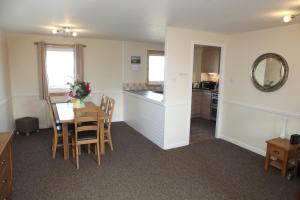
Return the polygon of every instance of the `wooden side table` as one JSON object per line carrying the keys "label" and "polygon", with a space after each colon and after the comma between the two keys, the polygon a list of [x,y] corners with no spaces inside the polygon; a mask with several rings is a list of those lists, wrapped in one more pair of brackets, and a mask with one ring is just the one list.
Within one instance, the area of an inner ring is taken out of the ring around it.
{"label": "wooden side table", "polygon": [[[288,169],[294,168],[294,169],[296,173],[299,158],[300,154],[300,144],[295,144],[297,145],[290,144],[289,140],[286,139],[276,138],[266,141],[267,145],[266,159],[265,162],[265,170],[267,171],[270,165],[280,170],[281,170],[281,176],[285,176]],[[296,164],[290,164],[289,161],[292,161]],[[275,158],[276,159],[271,159],[271,157]]]}

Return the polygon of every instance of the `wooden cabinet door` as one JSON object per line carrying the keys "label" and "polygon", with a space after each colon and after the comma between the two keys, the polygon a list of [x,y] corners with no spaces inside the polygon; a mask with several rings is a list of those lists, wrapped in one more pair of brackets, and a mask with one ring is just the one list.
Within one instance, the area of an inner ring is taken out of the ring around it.
{"label": "wooden cabinet door", "polygon": [[202,95],[201,93],[203,92],[196,91],[194,92],[192,92],[192,102],[191,115],[194,116],[198,116],[201,112],[201,101]]}
{"label": "wooden cabinet door", "polygon": [[211,115],[211,93],[209,92],[201,92],[202,96],[201,94],[201,116],[203,116],[205,118],[210,119]]}
{"label": "wooden cabinet door", "polygon": [[219,73],[220,57],[220,50],[222,50],[218,47],[204,47],[202,54],[202,60],[201,69],[201,73]]}

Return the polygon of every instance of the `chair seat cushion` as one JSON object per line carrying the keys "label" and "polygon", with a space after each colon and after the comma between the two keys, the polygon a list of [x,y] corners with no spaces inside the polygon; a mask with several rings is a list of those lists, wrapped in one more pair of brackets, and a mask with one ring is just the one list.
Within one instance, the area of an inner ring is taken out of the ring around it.
{"label": "chair seat cushion", "polygon": [[95,131],[80,131],[82,132],[78,132],[78,140],[82,140],[95,139],[97,138],[97,132]]}

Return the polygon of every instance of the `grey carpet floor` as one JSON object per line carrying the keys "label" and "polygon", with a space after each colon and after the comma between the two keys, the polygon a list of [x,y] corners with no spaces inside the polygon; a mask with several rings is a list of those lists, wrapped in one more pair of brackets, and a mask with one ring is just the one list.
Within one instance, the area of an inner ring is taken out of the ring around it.
{"label": "grey carpet floor", "polygon": [[19,135],[14,137],[14,190],[12,200],[46,200],[50,199],[61,200],[78,199],[129,200],[193,200],[282,200],[291,200],[296,199],[296,195],[300,182],[298,178],[291,181],[281,177],[279,172],[273,169],[266,173],[263,169],[264,158],[227,142],[217,139],[209,140],[202,143],[166,151],[160,149],[124,123],[114,123],[112,130],[115,151],[111,152],[107,149],[107,153],[101,159],[101,166],[98,167],[94,157],[83,152],[80,158],[80,169],[76,170],[73,159],[64,162],[61,149],[55,160],[50,159],[50,151],[51,135],[49,131],[43,131],[28,137]]}

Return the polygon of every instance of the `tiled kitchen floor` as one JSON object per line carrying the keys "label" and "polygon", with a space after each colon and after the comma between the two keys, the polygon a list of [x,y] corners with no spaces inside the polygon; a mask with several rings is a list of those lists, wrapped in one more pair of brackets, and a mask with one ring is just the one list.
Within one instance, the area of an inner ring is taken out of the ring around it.
{"label": "tiled kitchen floor", "polygon": [[215,136],[215,128],[216,124],[215,121],[212,121],[198,117],[196,118],[192,118],[191,120],[190,139],[190,143],[195,143],[193,142],[201,141],[209,139],[213,139]]}

